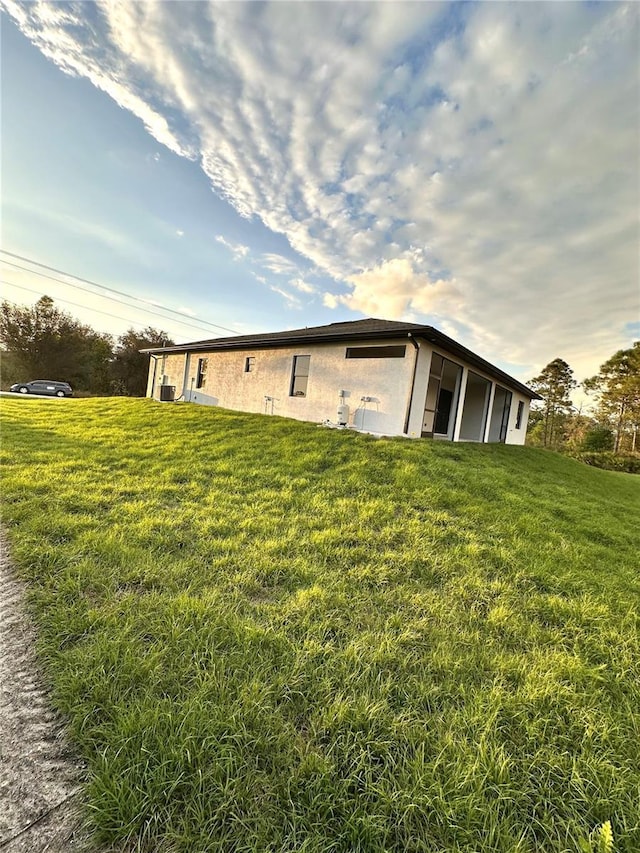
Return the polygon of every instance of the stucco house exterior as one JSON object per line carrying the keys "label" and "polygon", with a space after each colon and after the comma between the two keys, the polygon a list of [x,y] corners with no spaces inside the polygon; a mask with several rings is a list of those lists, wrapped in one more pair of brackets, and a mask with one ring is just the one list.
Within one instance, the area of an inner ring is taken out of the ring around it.
{"label": "stucco house exterior", "polygon": [[530,401],[539,398],[535,392],[431,326],[375,319],[368,319],[281,332],[227,337],[142,351],[150,354],[147,396],[160,400],[181,400],[242,411],[273,414],[389,436],[428,437],[444,440],[524,444]]}

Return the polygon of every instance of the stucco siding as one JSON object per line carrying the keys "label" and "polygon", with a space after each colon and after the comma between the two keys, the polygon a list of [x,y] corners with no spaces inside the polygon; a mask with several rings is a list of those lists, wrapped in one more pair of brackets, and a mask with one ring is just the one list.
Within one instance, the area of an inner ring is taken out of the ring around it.
{"label": "stucco siding", "polygon": [[[156,399],[160,399],[160,387],[162,384],[175,386],[176,390],[176,397],[182,392],[185,360],[185,353],[162,355],[157,357],[157,365],[155,368],[155,379],[152,396]],[[151,358],[150,371],[150,384],[153,379],[154,365]]]}
{"label": "stucco siding", "polygon": [[[391,435],[403,433],[413,369],[414,347],[404,339],[384,341],[384,346],[395,345],[406,346],[405,358],[346,358],[347,347],[361,347],[363,342],[289,347],[285,348],[200,352],[191,354],[185,381],[185,354],[166,355],[163,368],[161,356],[156,373],[157,379],[153,396],[158,399],[161,376],[166,375],[168,385],[176,385],[176,396],[183,394],[185,400],[242,411],[280,415],[313,422],[336,421],[341,390],[345,392],[343,400],[349,407],[349,425],[368,431]],[[306,396],[291,396],[291,386],[294,356],[310,356]],[[201,388],[197,388],[198,359],[207,359],[206,378]],[[252,358],[251,371],[246,370],[247,358]]]}
{"label": "stucco siding", "polygon": [[[415,365],[415,376],[407,434],[415,439],[421,436],[432,355],[436,353],[462,367],[460,393],[455,402],[453,441],[461,440],[465,392],[470,371],[490,381],[489,409],[485,419],[484,441],[489,440],[492,407],[495,399],[496,379],[444,350],[420,340],[418,351],[410,340],[400,338],[396,340],[318,344],[273,348],[166,354],[158,356],[156,366],[151,358],[149,377],[150,395],[159,400],[161,383],[176,387],[176,398],[204,405],[212,405],[240,411],[280,415],[310,422],[337,421],[337,407],[343,401],[349,408],[348,425],[366,431],[387,435],[400,435],[404,433]],[[530,400],[501,380],[496,383],[512,392],[505,443],[524,445]],[[378,345],[406,347],[404,358],[346,358],[347,348]],[[305,396],[292,396],[293,359],[297,356],[310,356]],[[201,359],[206,360],[206,371],[198,388],[198,367]],[[519,402],[523,404],[520,428],[516,427]]]}

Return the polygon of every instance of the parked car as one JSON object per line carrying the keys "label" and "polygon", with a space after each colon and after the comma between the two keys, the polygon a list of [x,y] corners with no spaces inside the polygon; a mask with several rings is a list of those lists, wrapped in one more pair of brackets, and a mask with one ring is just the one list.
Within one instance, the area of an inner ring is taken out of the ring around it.
{"label": "parked car", "polygon": [[25,383],[17,383],[11,386],[10,391],[23,394],[30,394],[45,395],[61,397],[70,397],[74,395],[71,387],[69,383],[49,380],[36,380]]}

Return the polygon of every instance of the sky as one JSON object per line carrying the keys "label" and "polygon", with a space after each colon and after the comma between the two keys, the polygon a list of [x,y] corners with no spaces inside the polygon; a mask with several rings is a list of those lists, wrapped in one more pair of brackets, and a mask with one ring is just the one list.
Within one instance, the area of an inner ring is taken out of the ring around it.
{"label": "sky", "polygon": [[557,356],[566,360],[581,380],[640,335],[640,5],[635,3],[171,2],[1,2],[2,296],[18,304],[32,304],[44,293],[92,327],[115,334],[149,325],[165,330],[177,342],[375,317],[431,324],[524,382]]}

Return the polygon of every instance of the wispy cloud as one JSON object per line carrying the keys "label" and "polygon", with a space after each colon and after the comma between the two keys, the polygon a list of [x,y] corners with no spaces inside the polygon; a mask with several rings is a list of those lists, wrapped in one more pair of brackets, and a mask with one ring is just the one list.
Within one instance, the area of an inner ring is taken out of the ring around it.
{"label": "wispy cloud", "polygon": [[290,286],[302,293],[310,295],[311,294],[317,293],[317,288],[303,279],[301,278],[293,278],[289,280]]}
{"label": "wispy cloud", "polygon": [[[2,2],[30,39],[66,72],[84,76],[141,119],[155,138],[175,152],[199,161],[215,189],[244,217],[259,217],[270,229],[286,236],[294,250],[337,284],[324,295],[324,303],[391,317],[438,318],[442,326],[464,320],[468,343],[491,341],[494,355],[528,364],[560,354],[570,360],[603,360],[638,307],[638,40],[640,7],[635,4],[476,4],[360,3],[356,4],[142,3],[59,4]],[[306,272],[281,255],[264,255],[259,262],[270,275],[288,277],[278,292],[289,301],[312,295]],[[240,260],[250,249],[217,237]]]}
{"label": "wispy cloud", "polygon": [[287,308],[292,308],[298,310],[302,308],[302,304],[299,298],[282,287],[275,285],[270,285],[269,289],[283,298],[284,301]]}
{"label": "wispy cloud", "polygon": [[279,254],[271,254],[267,253],[262,255],[259,259],[260,265],[265,269],[277,275],[296,275],[299,271],[298,267],[293,261]]}
{"label": "wispy cloud", "polygon": [[231,252],[235,260],[240,260],[246,258],[249,254],[250,250],[248,246],[238,243],[234,243],[226,239],[221,235],[217,235],[215,238],[216,241],[224,246]]}

